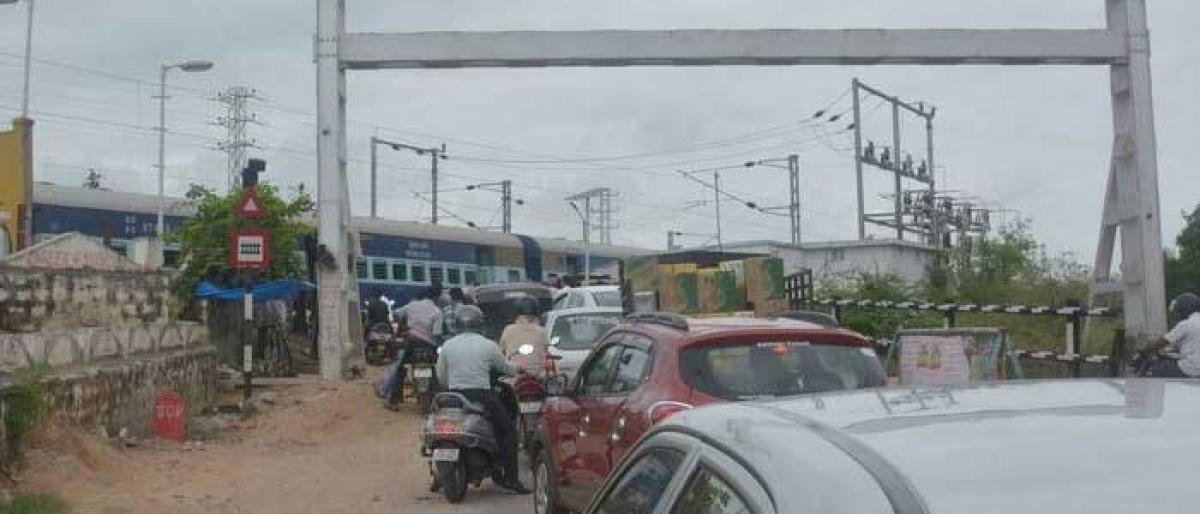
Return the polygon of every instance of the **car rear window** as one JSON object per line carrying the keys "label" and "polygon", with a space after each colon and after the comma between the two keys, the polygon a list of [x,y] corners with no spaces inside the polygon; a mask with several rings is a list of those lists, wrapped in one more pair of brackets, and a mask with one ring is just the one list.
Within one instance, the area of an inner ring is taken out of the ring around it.
{"label": "car rear window", "polygon": [[620,291],[601,291],[593,293],[593,294],[596,305],[600,307],[622,307]]}
{"label": "car rear window", "polygon": [[600,337],[621,322],[623,316],[619,313],[591,313],[560,316],[551,328],[550,336],[551,340],[557,337],[556,347],[564,350],[582,350],[592,348]]}
{"label": "car rear window", "polygon": [[886,378],[880,362],[872,349],[804,341],[763,341],[730,343],[687,349],[682,356],[682,372],[684,381],[701,392],[727,400],[740,400],[768,396],[779,396],[880,386],[885,385]]}

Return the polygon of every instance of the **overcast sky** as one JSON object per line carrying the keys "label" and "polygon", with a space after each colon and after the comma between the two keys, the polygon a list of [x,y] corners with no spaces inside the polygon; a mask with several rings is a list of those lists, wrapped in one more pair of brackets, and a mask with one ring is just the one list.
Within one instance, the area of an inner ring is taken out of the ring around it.
{"label": "overcast sky", "polygon": [[[1107,69],[1095,67],[822,67],[772,67],[384,71],[352,73],[349,78],[352,201],[355,214],[368,212],[368,138],[372,135],[419,145],[446,144],[451,159],[444,163],[442,188],[460,188],[472,182],[511,179],[525,204],[514,213],[517,232],[579,238],[579,226],[562,197],[585,188],[608,186],[620,191],[617,243],[662,248],[667,230],[687,231],[686,244],[702,244],[715,230],[712,205],[687,206],[712,195],[674,172],[800,154],[805,241],[854,238],[854,173],[846,122],[813,123],[812,112],[826,107],[833,114],[849,108],[848,88],[852,77],[911,101],[938,106],[935,124],[939,186],[1033,219],[1035,233],[1054,251],[1073,251],[1085,262],[1093,255],[1112,137]],[[263,148],[251,154],[268,158],[270,182],[315,186],[315,70],[311,62],[315,14],[314,0],[196,1],[172,0],[37,0],[32,107],[36,125],[37,180],[78,185],[89,167],[100,169],[108,188],[153,193],[157,105],[151,97],[159,64],[203,57],[217,62],[211,73],[171,73],[167,194],[180,195],[192,181],[224,188],[225,155],[210,149],[224,132],[211,124],[222,108],[208,99],[227,85],[255,87],[264,100],[251,103],[262,123],[249,130]],[[350,31],[401,31],[623,28],[1102,27],[1103,0],[724,1],[347,0]],[[1200,51],[1195,36],[1200,3],[1187,0],[1153,0],[1150,12],[1164,238],[1171,242],[1182,225],[1179,213],[1200,203],[1196,156]],[[392,151],[381,152],[381,215],[404,219],[428,217],[429,206],[412,195],[430,190],[426,158]],[[0,116],[13,118],[20,100],[24,6],[0,5]],[[782,170],[732,170],[721,177],[731,192],[764,205],[784,205],[788,180]],[[762,215],[731,203],[723,205],[725,241],[788,238],[787,219]],[[498,194],[460,191],[442,194],[444,207],[480,224],[498,224]],[[882,142],[890,139],[890,115],[867,100],[866,138]],[[886,210],[890,177],[875,169],[867,173],[869,210]],[[923,154],[921,125],[904,124],[905,149]]]}

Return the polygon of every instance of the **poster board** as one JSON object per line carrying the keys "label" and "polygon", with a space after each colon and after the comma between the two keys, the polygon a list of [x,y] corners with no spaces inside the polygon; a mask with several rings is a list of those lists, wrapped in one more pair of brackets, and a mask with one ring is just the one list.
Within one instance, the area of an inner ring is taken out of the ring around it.
{"label": "poster board", "polygon": [[894,350],[898,359],[901,386],[926,386],[959,385],[975,382],[1001,380],[1007,378],[1004,357],[1008,354],[1006,331],[996,328],[958,328],[954,329],[902,330],[898,332]]}

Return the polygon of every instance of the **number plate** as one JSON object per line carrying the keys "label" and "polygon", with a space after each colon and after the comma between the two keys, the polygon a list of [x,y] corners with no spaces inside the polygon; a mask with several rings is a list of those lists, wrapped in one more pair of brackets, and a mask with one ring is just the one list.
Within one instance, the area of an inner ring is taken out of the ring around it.
{"label": "number plate", "polygon": [[520,413],[525,414],[540,413],[544,404],[541,402],[520,402],[519,407]]}
{"label": "number plate", "polygon": [[459,459],[459,448],[438,448],[433,450],[432,460],[436,461],[453,462]]}
{"label": "number plate", "polygon": [[430,368],[417,368],[413,370],[413,378],[432,378],[433,374],[433,370]]}

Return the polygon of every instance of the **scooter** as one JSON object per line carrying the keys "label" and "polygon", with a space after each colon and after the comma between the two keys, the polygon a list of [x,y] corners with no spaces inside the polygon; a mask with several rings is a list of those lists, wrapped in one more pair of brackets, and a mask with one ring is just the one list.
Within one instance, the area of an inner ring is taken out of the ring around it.
{"label": "scooter", "polygon": [[395,357],[395,337],[392,326],[388,323],[378,322],[371,325],[365,334],[364,357],[367,364],[374,365],[382,365]]}
{"label": "scooter", "polygon": [[497,482],[502,481],[503,473],[497,458],[497,443],[493,429],[485,416],[484,407],[455,392],[442,392],[433,397],[433,411],[426,419],[422,454],[430,459],[430,470],[448,502],[457,503],[464,499],[468,482],[478,488],[485,477]]}

